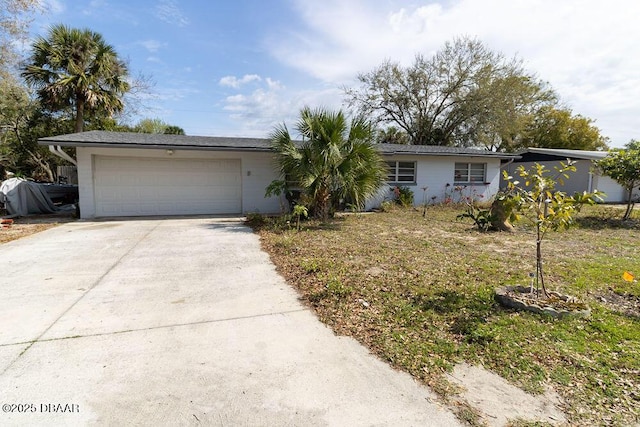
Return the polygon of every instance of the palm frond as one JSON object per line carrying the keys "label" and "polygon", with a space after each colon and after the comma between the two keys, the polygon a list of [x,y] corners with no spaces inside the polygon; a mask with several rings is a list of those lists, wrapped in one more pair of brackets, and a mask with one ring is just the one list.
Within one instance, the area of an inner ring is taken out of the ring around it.
{"label": "palm frond", "polygon": [[[108,45],[100,34],[84,29],[71,28],[64,25],[56,25],[51,27],[47,38],[40,37],[32,44],[32,52],[28,60],[28,64],[23,70],[22,74],[27,84],[36,89],[42,103],[52,109],[57,110],[82,104],[84,110],[91,113],[101,110],[109,114],[120,112],[124,108],[123,95],[131,88],[127,81],[128,71],[126,66],[118,57],[112,46]],[[82,112],[79,109],[76,113],[80,116]]]}
{"label": "palm frond", "polygon": [[277,126],[271,134],[272,147],[276,152],[276,158],[280,172],[305,191],[312,199],[311,209],[324,215],[328,212],[326,204],[331,200],[344,200],[359,207],[363,207],[367,199],[376,193],[386,179],[386,166],[379,153],[372,144],[372,126],[364,119],[355,119],[351,124],[342,111],[335,112],[324,109],[312,109],[304,107],[296,124],[296,130],[303,138],[302,143],[294,144],[285,125]]}

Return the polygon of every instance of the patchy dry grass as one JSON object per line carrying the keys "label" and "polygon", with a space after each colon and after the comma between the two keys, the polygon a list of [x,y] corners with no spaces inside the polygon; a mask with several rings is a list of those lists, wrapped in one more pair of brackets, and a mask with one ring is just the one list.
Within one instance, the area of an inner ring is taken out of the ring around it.
{"label": "patchy dry grass", "polygon": [[[564,232],[552,233],[543,244],[548,288],[576,296],[588,303],[592,310],[591,319],[555,319],[504,309],[494,301],[493,290],[496,286],[529,283],[528,273],[535,267],[535,243],[532,231],[520,226],[516,233],[481,233],[472,229],[470,224],[454,220],[460,209],[430,206],[424,219],[416,210],[396,210],[386,213],[348,215],[326,224],[306,223],[303,231],[283,230],[266,224],[259,229],[263,244],[280,271],[324,321],[339,334],[353,336],[382,358],[429,384],[445,398],[451,389],[441,374],[460,361],[483,365],[527,391],[539,394],[548,383],[564,398],[570,422],[578,425],[595,424],[626,425],[640,421],[640,318],[637,311],[640,298],[640,284],[623,282],[621,275],[626,270],[640,277],[640,219],[621,224],[610,211],[600,207],[584,210],[576,227]],[[629,303],[628,309],[612,310],[613,295]]]}
{"label": "patchy dry grass", "polygon": [[41,215],[26,217],[16,218],[11,226],[0,228],[0,244],[6,243],[10,241],[15,240],[40,232],[67,222],[76,220],[68,213],[64,214]]}

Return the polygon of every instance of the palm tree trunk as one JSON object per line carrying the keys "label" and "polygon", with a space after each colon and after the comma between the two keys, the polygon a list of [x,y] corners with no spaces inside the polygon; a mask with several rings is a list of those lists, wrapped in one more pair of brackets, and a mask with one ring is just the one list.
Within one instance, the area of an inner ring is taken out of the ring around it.
{"label": "palm tree trunk", "polygon": [[327,221],[329,217],[330,207],[330,193],[327,188],[323,188],[318,191],[316,199],[316,216],[323,220],[323,221]]}
{"label": "palm tree trunk", "polygon": [[76,107],[75,132],[79,133],[83,131],[84,109],[85,103],[84,99],[80,96],[77,96]]}

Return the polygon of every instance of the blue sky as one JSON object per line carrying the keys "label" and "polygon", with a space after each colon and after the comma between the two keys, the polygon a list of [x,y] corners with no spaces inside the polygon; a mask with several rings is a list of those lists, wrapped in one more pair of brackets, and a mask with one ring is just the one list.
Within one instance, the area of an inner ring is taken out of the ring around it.
{"label": "blue sky", "polygon": [[45,35],[49,26],[58,23],[97,31],[128,61],[131,73],[149,76],[156,84],[144,101],[146,107],[132,121],[142,117],[159,118],[170,124],[181,126],[190,135],[266,137],[277,123],[293,124],[301,106],[340,108],[343,104],[343,87],[353,85],[358,72],[367,72],[387,58],[409,65],[416,53],[432,54],[448,40],[461,35],[477,37],[490,47],[510,57],[516,55],[523,60],[526,68],[551,84],[574,113],[592,118],[613,146],[621,146],[631,139],[640,139],[640,27],[636,22],[640,12],[640,3],[630,0],[454,0],[436,1],[400,0],[154,0],[96,0],[85,2],[74,0],[45,0],[48,12],[36,17],[31,28],[34,35]]}

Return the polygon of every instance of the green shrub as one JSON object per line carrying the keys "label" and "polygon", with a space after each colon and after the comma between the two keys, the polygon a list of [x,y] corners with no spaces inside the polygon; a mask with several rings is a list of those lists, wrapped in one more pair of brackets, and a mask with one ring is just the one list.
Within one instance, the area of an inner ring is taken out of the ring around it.
{"label": "green shrub", "polygon": [[413,206],[414,202],[414,196],[413,192],[409,187],[403,186],[396,186],[393,190],[395,198],[396,203],[404,207],[409,207]]}

